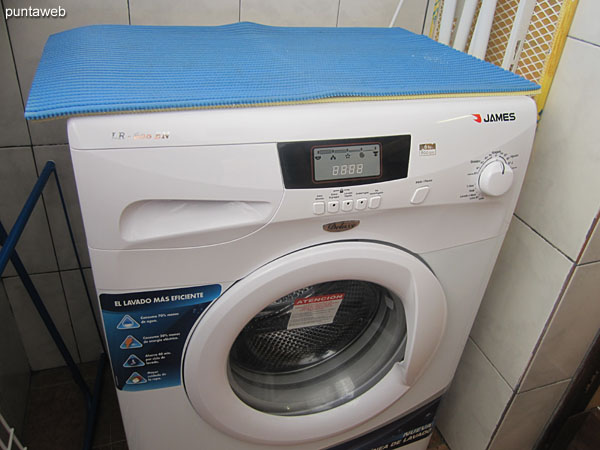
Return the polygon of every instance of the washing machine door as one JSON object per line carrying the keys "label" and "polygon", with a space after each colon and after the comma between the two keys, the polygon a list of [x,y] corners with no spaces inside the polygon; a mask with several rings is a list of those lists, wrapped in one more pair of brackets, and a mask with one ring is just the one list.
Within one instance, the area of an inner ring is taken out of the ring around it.
{"label": "washing machine door", "polygon": [[380,243],[345,241],[314,246],[281,257],[258,269],[232,286],[211,306],[193,330],[187,345],[183,369],[185,388],[191,404],[203,419],[222,431],[243,440],[263,444],[290,444],[313,441],[341,433],[366,421],[390,406],[411,388],[425,369],[440,343],[445,328],[446,302],[442,287],[430,269],[418,258],[398,248]]}

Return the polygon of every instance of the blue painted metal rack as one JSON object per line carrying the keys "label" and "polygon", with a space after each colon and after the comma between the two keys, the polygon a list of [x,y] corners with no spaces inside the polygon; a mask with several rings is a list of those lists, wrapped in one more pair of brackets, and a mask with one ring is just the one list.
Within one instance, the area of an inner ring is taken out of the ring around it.
{"label": "blue painted metal rack", "polygon": [[[74,380],[81,390],[86,402],[87,418],[83,446],[83,450],[87,450],[91,448],[101,393],[103,373],[106,362],[106,352],[101,353],[97,369],[93,390],[90,390],[43,302],[40,296],[15,249],[25,227],[50,177],[54,175],[71,240],[86,293],[89,305],[93,313],[92,303],[77,250],[71,225],[68,216],[63,194],[60,185],[54,161],[48,161],[44,167],[26,202],[12,228],[8,234],[0,221],[0,244],[2,248],[0,252],[0,276],[4,271],[7,264],[11,261],[47,329],[70,370]],[[95,323],[101,342],[103,341],[97,321]]]}

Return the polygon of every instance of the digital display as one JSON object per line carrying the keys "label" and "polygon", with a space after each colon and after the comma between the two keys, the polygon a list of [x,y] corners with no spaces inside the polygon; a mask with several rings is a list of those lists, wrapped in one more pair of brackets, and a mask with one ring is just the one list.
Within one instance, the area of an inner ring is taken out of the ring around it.
{"label": "digital display", "polygon": [[378,142],[344,146],[316,147],[312,149],[313,169],[313,174],[315,182],[326,181],[368,178],[378,178],[381,174],[381,146]]}

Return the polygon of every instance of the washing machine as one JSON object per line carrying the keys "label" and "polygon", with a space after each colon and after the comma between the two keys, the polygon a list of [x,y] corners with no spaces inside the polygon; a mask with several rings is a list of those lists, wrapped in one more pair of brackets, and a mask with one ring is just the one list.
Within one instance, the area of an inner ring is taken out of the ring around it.
{"label": "washing machine", "polygon": [[536,122],[535,104],[528,96],[350,102],[75,117],[68,122],[70,148],[104,330],[128,443],[130,450],[198,449],[426,449],[433,426],[437,403],[450,384],[516,204],[530,154]]}

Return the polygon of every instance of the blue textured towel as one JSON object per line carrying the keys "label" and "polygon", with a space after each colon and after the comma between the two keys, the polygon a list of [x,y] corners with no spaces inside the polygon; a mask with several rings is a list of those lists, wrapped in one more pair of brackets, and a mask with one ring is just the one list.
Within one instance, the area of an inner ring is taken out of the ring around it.
{"label": "blue textured towel", "polygon": [[511,93],[531,93],[540,87],[514,74],[421,36],[399,28],[298,28],[265,26],[252,23],[239,23],[230,25],[211,27],[174,27],[103,25],[78,28],[50,36],[46,45],[30,93],[25,114],[29,120],[83,114],[303,102],[321,99],[345,97],[393,97],[461,95]]}

